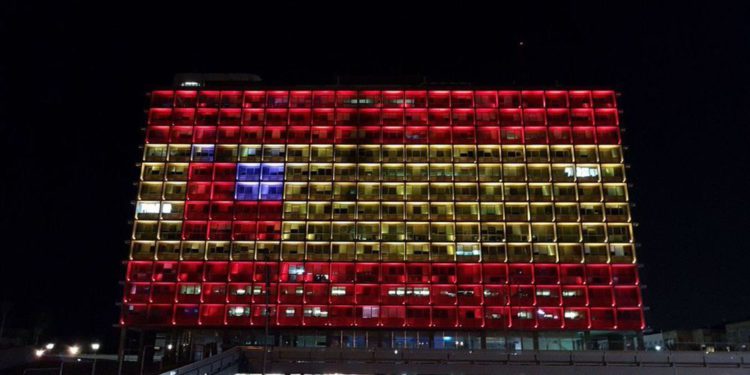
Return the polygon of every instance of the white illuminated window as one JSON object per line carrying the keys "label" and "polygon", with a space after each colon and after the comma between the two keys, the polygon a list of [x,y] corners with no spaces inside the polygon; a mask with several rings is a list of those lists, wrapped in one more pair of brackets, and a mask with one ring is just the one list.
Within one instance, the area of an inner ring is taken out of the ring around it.
{"label": "white illuminated window", "polygon": [[428,287],[420,287],[408,288],[398,287],[400,288],[391,289],[387,292],[389,296],[399,296],[399,297],[407,295],[411,296],[411,295],[420,297],[429,296],[430,292]]}
{"label": "white illuminated window", "polygon": [[400,288],[390,289],[388,291],[388,295],[391,296],[404,296],[406,293],[406,291],[404,287],[398,287]]}
{"label": "white illuminated window", "polygon": [[296,312],[294,308],[287,308],[285,311],[285,316],[288,317],[294,317]]}
{"label": "white illuminated window", "polygon": [[576,290],[565,290],[562,292],[562,296],[565,297],[573,297],[581,295],[580,291]]}
{"label": "white illuminated window", "polygon": [[548,297],[552,295],[551,290],[545,289],[539,289],[536,291],[536,295],[539,296]]}
{"label": "white illuminated window", "polygon": [[139,214],[157,214],[160,212],[166,214],[172,213],[173,205],[172,203],[164,203],[160,204],[159,202],[149,202],[143,201],[138,203],[136,211]]}
{"label": "white illuminated window", "polygon": [[346,288],[341,286],[333,286],[331,290],[331,295],[334,296],[342,296],[346,295]]}
{"label": "white illuminated window", "polygon": [[516,315],[517,315],[517,318],[522,319],[532,319],[533,317],[531,312],[527,311],[518,311]]}
{"label": "white illuminated window", "polygon": [[246,317],[250,315],[250,308],[248,307],[233,307],[229,309],[228,314],[229,316],[236,317]]}
{"label": "white illuminated window", "polygon": [[314,307],[310,308],[305,308],[304,312],[304,316],[307,317],[327,318],[328,316],[328,312],[324,310],[320,307]]}
{"label": "white illuminated window", "polygon": [[456,297],[456,293],[453,292],[448,290],[444,290],[440,292],[440,294],[449,297]]}
{"label": "white illuminated window", "polygon": [[[142,214],[158,214],[160,211],[160,204],[157,202],[139,202],[137,208],[137,213]],[[170,213],[171,211],[171,203],[170,205]]]}
{"label": "white illuminated window", "polygon": [[564,168],[564,172],[567,177],[577,177],[581,178],[592,177],[598,177],[599,175],[598,169],[594,167],[575,167],[569,166]]}
{"label": "white illuminated window", "polygon": [[354,98],[356,99],[349,99],[345,100],[346,103],[351,104],[372,104],[373,102],[373,100],[368,98],[362,98],[358,99]]}
{"label": "white illuminated window", "polygon": [[289,272],[288,270],[289,275],[302,275],[305,273],[304,266],[302,265],[290,265],[289,268]]}
{"label": "white illuminated window", "polygon": [[413,295],[423,297],[431,295],[428,287],[415,287],[417,288],[413,288]]}
{"label": "white illuminated window", "polygon": [[579,319],[581,314],[579,312],[575,311],[565,311],[564,313],[564,317],[567,319]]}
{"label": "white illuminated window", "polygon": [[537,310],[537,314],[540,318],[549,319],[559,319],[559,316],[556,315],[552,313],[544,311],[543,309],[539,309]]}
{"label": "white illuminated window", "polygon": [[456,251],[456,255],[459,256],[479,256],[480,254],[480,250],[478,246],[473,245],[469,245],[459,244],[457,247]]}
{"label": "white illuminated window", "polygon": [[180,294],[185,295],[199,295],[201,292],[201,286],[199,285],[182,285],[180,288]]}
{"label": "white illuminated window", "polygon": [[362,309],[362,318],[378,318],[379,316],[379,306],[363,306]]}

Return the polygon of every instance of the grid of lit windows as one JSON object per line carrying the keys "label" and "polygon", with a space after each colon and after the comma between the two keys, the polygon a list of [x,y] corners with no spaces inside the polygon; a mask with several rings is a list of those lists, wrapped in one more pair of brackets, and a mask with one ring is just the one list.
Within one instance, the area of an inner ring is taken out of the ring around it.
{"label": "grid of lit windows", "polygon": [[275,326],[562,329],[638,330],[644,327],[615,96],[611,91],[276,91],[154,91],[151,99],[122,318],[124,325],[255,326],[268,322]]}

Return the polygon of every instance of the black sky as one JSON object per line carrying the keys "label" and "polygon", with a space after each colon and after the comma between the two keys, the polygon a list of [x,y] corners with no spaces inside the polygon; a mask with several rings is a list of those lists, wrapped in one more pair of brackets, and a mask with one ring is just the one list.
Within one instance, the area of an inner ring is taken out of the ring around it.
{"label": "black sky", "polygon": [[113,337],[120,287],[132,206],[144,117],[145,91],[170,84],[175,72],[243,72],[260,74],[268,83],[334,83],[336,75],[368,77],[386,82],[402,75],[426,76],[430,81],[457,81],[505,87],[612,87],[623,93],[621,100],[632,191],[640,252],[649,325],[658,329],[701,326],[750,317],[750,252],[746,239],[750,215],[748,167],[748,125],[750,34],[747,10],[731,3],[699,2],[648,2],[548,4],[536,1],[492,7],[466,2],[420,4],[353,1],[327,7],[318,2],[295,3],[278,1],[244,6],[211,2],[136,5],[132,3],[88,2],[34,2],[14,0],[0,4],[0,144],[2,151],[0,194],[0,299],[14,302],[8,326],[27,327],[42,313],[50,319],[49,337],[91,338]]}

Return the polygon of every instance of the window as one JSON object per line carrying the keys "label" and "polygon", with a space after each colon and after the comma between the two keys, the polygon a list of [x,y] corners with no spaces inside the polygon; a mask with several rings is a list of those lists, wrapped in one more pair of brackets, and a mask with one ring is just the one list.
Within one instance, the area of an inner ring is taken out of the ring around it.
{"label": "window", "polygon": [[324,308],[326,307],[308,307],[304,309],[304,317],[325,318],[329,317],[328,316],[328,311]]}
{"label": "window", "polygon": [[228,312],[228,316],[231,317],[249,317],[250,315],[250,308],[248,307],[242,307],[237,306],[229,308]]}
{"label": "window", "polygon": [[215,145],[192,145],[192,161],[205,161],[210,162],[214,160],[214,151]]}
{"label": "window", "polygon": [[187,285],[181,285],[180,288],[180,292],[178,292],[182,295],[200,295],[201,293],[201,286],[197,284],[191,284]]}
{"label": "window", "polygon": [[380,315],[380,307],[378,306],[363,306],[362,309],[362,318],[367,319],[378,318]]}
{"label": "window", "polygon": [[566,176],[571,178],[575,177],[581,179],[596,179],[599,175],[598,168],[594,167],[580,167],[582,166],[576,167],[569,166],[564,168],[564,172]]}

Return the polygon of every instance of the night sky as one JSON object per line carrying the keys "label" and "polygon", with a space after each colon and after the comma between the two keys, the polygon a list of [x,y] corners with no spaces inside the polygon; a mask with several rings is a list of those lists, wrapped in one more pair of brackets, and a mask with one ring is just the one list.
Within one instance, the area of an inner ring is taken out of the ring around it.
{"label": "night sky", "polygon": [[634,208],[642,276],[649,327],[660,329],[700,327],[750,317],[750,251],[746,240],[750,211],[748,170],[750,25],[747,10],[709,2],[660,5],[650,1],[621,7],[608,2],[547,5],[540,2],[491,8],[466,2],[404,6],[406,2],[351,2],[328,8],[315,1],[302,5],[279,1],[257,6],[176,3],[138,7],[127,1],[116,8],[107,1],[33,2],[14,0],[0,4],[0,144],[2,148],[0,195],[0,300],[13,302],[7,329],[32,327],[39,320],[47,322],[44,338],[106,339],[112,352],[120,287],[133,207],[142,134],[146,90],[170,86],[175,72],[239,72],[260,74],[268,84],[333,84],[340,75],[345,83],[396,82],[407,76],[438,82],[465,82],[502,87],[564,88],[614,88],[622,93],[624,135]]}

